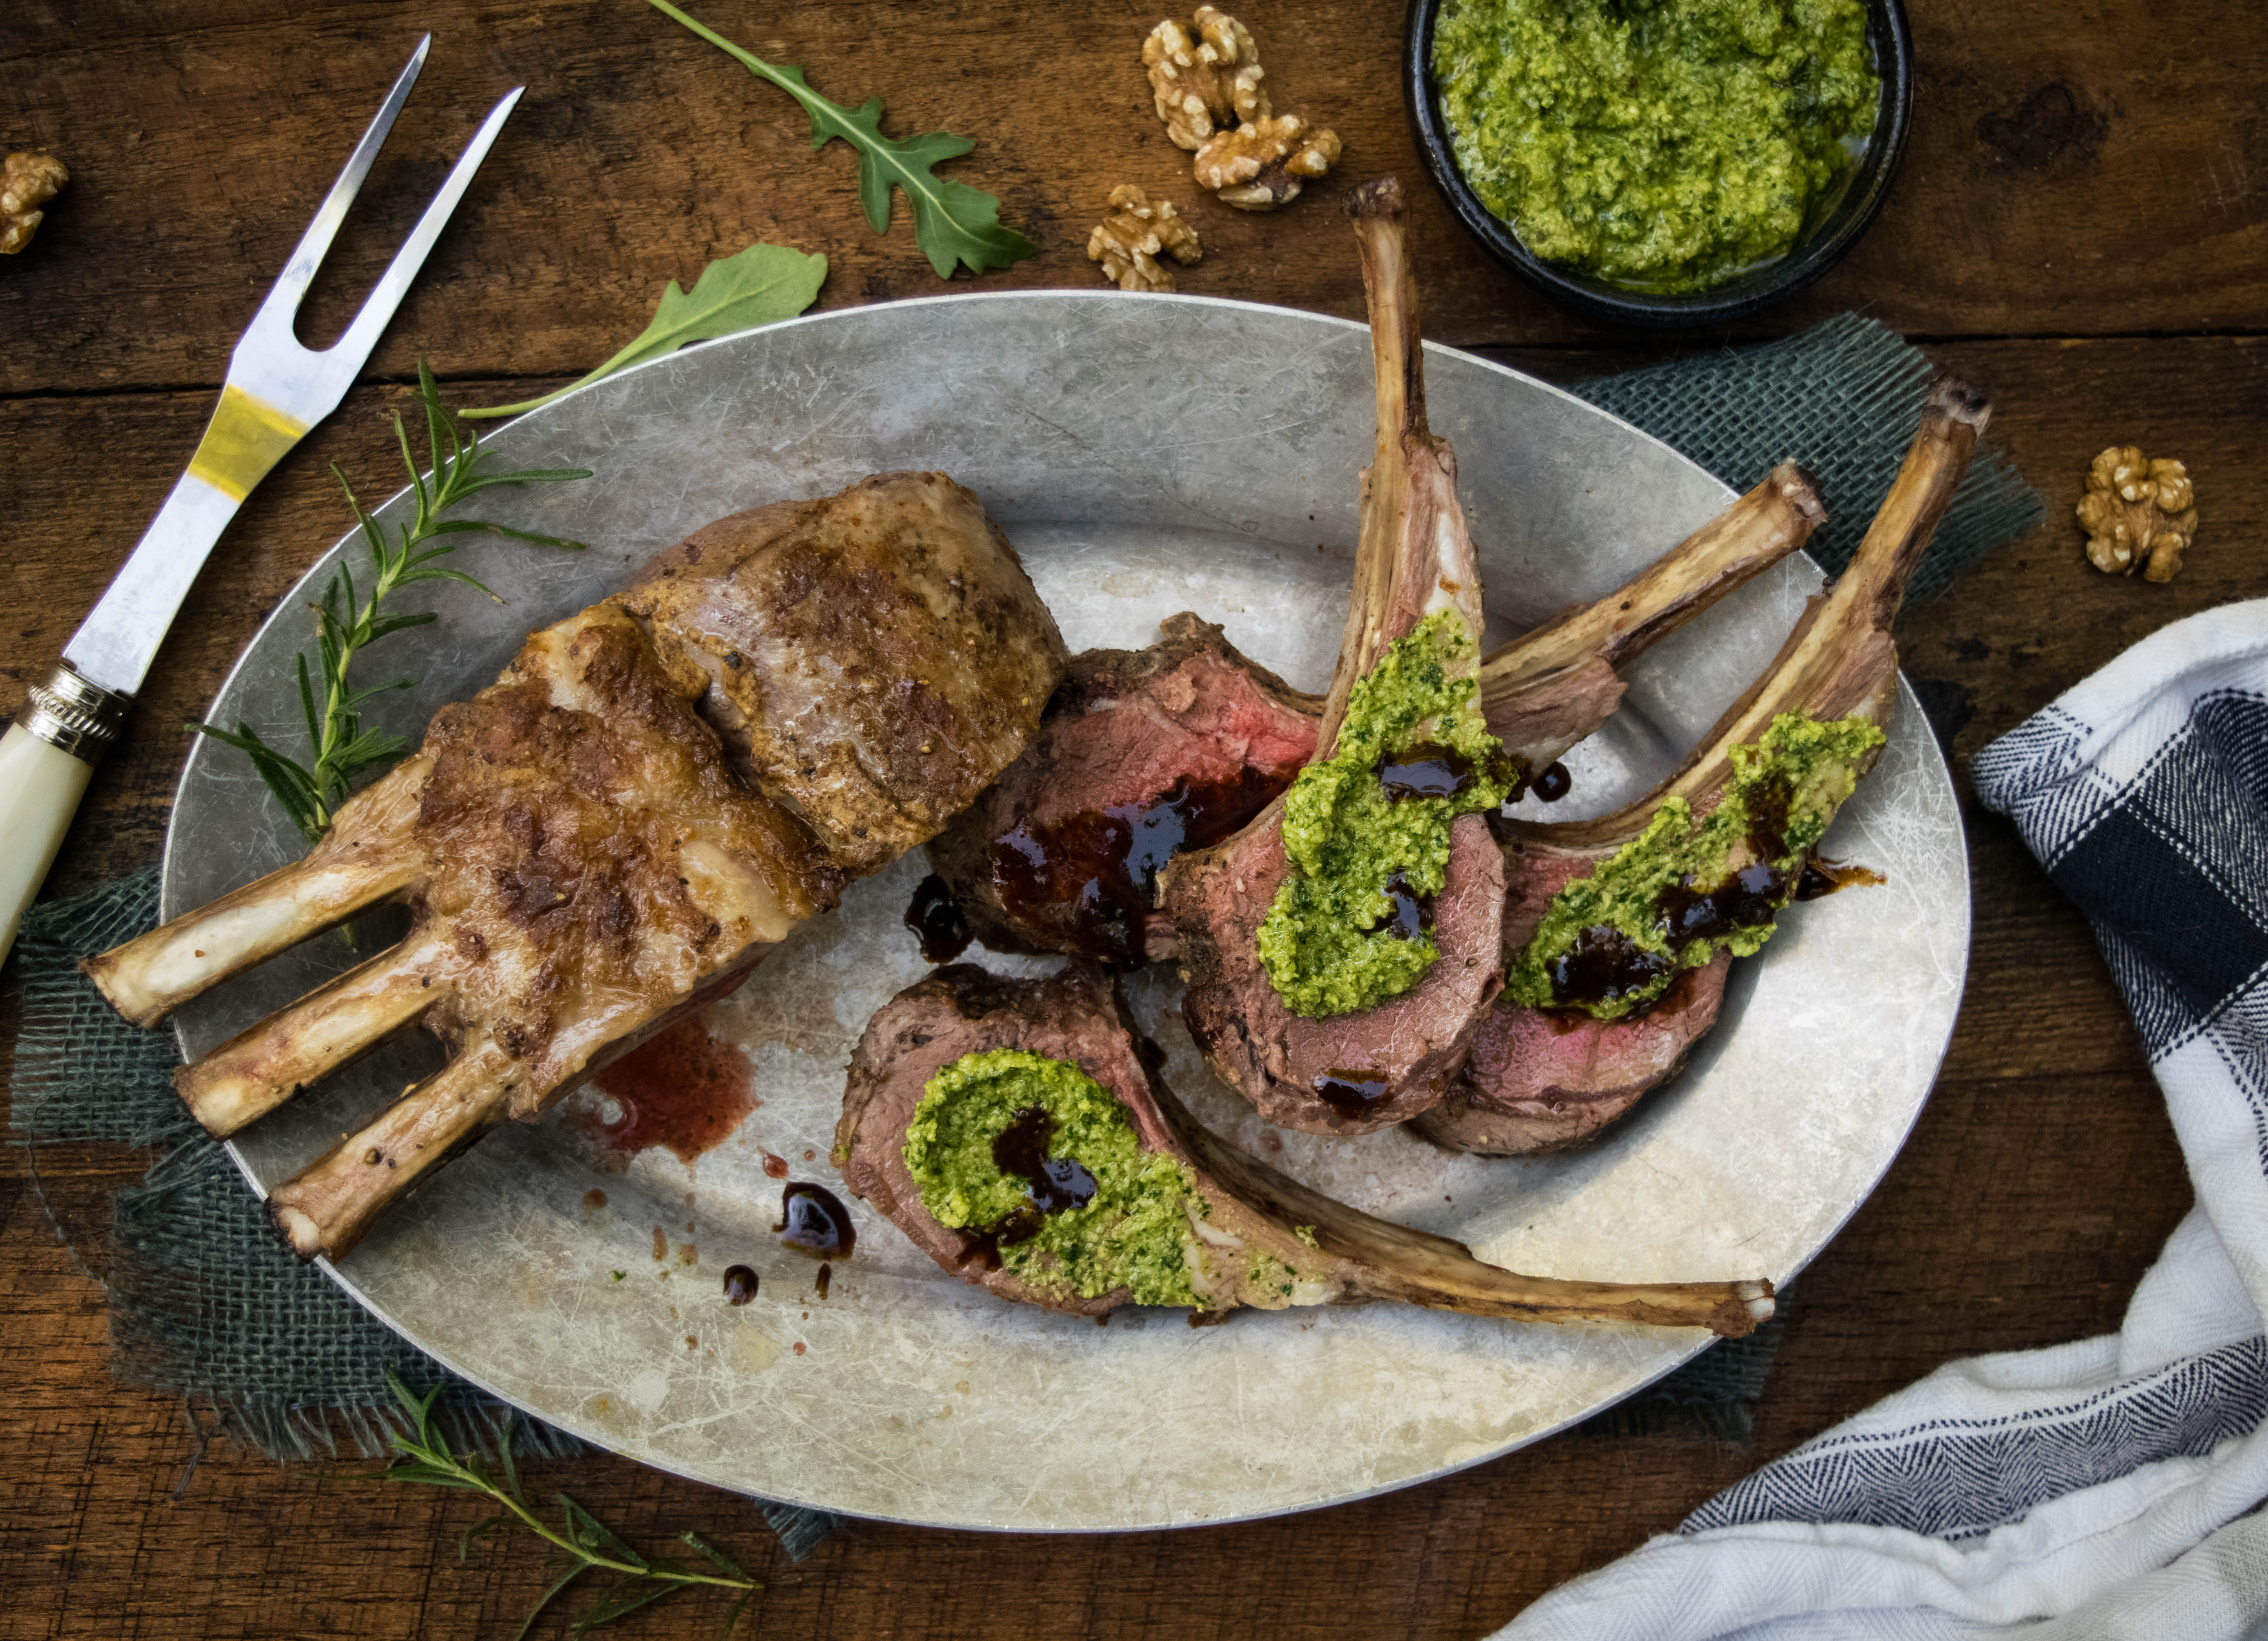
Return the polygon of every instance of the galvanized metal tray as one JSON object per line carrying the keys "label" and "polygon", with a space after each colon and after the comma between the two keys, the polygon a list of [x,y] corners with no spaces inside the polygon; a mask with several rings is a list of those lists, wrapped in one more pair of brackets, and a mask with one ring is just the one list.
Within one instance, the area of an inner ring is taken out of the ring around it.
{"label": "galvanized metal tray", "polygon": [[[968,1528],[1110,1531],[1234,1520],[1340,1502],[1435,1476],[1534,1441],[1646,1385],[1704,1347],[1700,1335],[1522,1324],[1382,1306],[1262,1314],[1192,1332],[1181,1312],[1120,1313],[1107,1328],[1002,1304],[940,1272],[887,1223],[857,1205],[859,1246],[819,1299],[810,1263],[772,1236],[783,1191],[765,1153],[822,1185],[847,1054],[872,1011],[925,969],[901,916],[924,867],[917,857],[854,887],[837,913],[802,930],[708,1020],[752,1065],[761,1107],[691,1166],[658,1149],[609,1174],[560,1116],[490,1135],[330,1273],[374,1314],[455,1370],[563,1429],[644,1461],[724,1486],[859,1515]],[[592,481],[482,497],[489,517],[592,543],[578,556],[468,537],[463,562],[511,602],[438,590],[438,623],[392,639],[373,664],[423,674],[416,690],[381,700],[385,718],[414,737],[433,709],[487,685],[529,629],[605,595],[648,556],[711,519],[776,497],[823,495],[873,471],[937,467],[975,489],[1020,549],[1072,647],[1142,644],[1162,616],[1193,607],[1299,686],[1322,686],[1337,642],[1372,420],[1369,342],[1359,324],[1203,298],[1032,292],[940,298],[817,315],[660,359],[512,423],[492,443],[510,466],[589,466]],[[1138,1014],[1169,1052],[1167,1076],[1203,1117],[1272,1162],[1368,1211],[1464,1239],[1482,1257],[1534,1272],[1644,1280],[1795,1275],[1846,1219],[1887,1168],[1926,1100],[1960,999],[1970,930],[1965,856],[1948,769],[1904,686],[1889,749],[1826,845],[1885,872],[1888,885],[1797,908],[1764,955],[1736,968],[1722,1024],[1682,1079],[1585,1152],[1539,1159],[1451,1159],[1397,1131],[1351,1142],[1274,1133],[1208,1076],[1177,1019],[1174,976],[1145,970],[1130,986]],[[1454,441],[1496,640],[1620,582],[1723,504],[1727,487],[1631,427],[1519,373],[1435,347],[1426,360],[1433,427]],[[1623,713],[1572,756],[1572,816],[1633,796],[1688,747],[1772,654],[1819,574],[1800,558],[1763,578],[1641,661]],[[163,903],[176,915],[291,858],[298,841],[239,754],[206,741],[189,754],[168,831]],[[394,1045],[255,1127],[233,1149],[255,1188],[285,1178],[437,1060],[416,1041]],[[306,601],[353,539],[335,546],[251,642],[210,714],[297,740],[291,656],[310,639]],[[179,1017],[183,1048],[199,1053],[350,960],[328,938],[229,984]],[[728,1307],[719,1273],[742,1262],[761,1274],[756,1302]]]}

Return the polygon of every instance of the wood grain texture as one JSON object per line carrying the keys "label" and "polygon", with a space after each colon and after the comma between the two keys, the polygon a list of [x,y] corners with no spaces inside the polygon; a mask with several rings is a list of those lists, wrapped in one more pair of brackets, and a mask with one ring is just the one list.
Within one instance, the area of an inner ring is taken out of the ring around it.
{"label": "wood grain texture", "polygon": [[[530,96],[355,394],[259,490],[193,594],[120,753],[100,772],[50,889],[65,893],[154,858],[187,732],[238,650],[345,521],[328,462],[382,493],[394,464],[384,417],[418,356],[432,357],[465,401],[525,396],[591,364],[636,328],[664,282],[760,237],[829,254],[828,306],[936,291],[903,217],[880,239],[858,217],[845,151],[811,155],[792,106],[656,16],[631,4],[18,1],[0,36],[0,143],[52,144],[77,173],[31,252],[0,269],[0,464],[7,495],[0,707],[50,660],[138,534],[195,441],[232,340],[419,28],[438,33],[430,68],[306,316],[316,342],[339,329],[482,108],[523,80]],[[1481,1637],[1551,1585],[1629,1549],[1754,1466],[1954,1356],[2054,1343],[2116,1326],[2128,1292],[2190,1201],[2162,1103],[2082,919],[2047,884],[2010,828],[1967,800],[1977,922],[1965,1007],[1938,1091],[1886,1182],[1799,1284],[1751,1450],[1678,1438],[1566,1437],[1432,1485],[1283,1522],[1118,1538],[987,1537],[858,1525],[794,1568],[740,1500],[612,1459],[539,1470],[646,1546],[693,1527],[747,1559],[772,1586],[744,1634],[794,1637]],[[2268,247],[2268,33],[2233,26],[2209,0],[2018,0],[1991,9],[1917,0],[1921,66],[1914,145],[1886,214],[1849,263],[1757,335],[1855,305],[1912,335],[1995,393],[1997,436],[2051,501],[2051,520],[1903,625],[1904,660],[1957,761],[2165,621],[2267,588],[2268,477],[2268,290],[2256,272]],[[107,1199],[146,1159],[99,1146],[0,1150],[0,1436],[15,1455],[0,1501],[0,1637],[451,1637],[508,1633],[542,1579],[526,1545],[453,1552],[473,1501],[355,1478],[359,1461],[286,1470],[199,1437],[176,1402],[109,1380],[100,1269]],[[1182,288],[1356,314],[1359,287],[1328,195],[1256,218],[1197,200],[1150,114],[1133,54],[1154,13],[1123,6],[867,4],[752,8],[738,0],[700,14],[845,101],[886,95],[895,131],[947,127],[981,138],[953,173],[992,190],[1044,253],[983,288],[1091,283],[1085,233],[1115,181],[1166,191],[1198,221],[1209,248]],[[1336,126],[1351,176],[1415,169],[1394,79],[1399,6],[1248,4],[1280,105]],[[1606,335],[1556,313],[1484,261],[1422,188],[1416,239],[1431,332],[1563,380],[1698,346]],[[2189,461],[2204,522],[2182,578],[2163,588],[2095,575],[2068,517],[2088,459],[2114,440]],[[705,1615],[693,1604],[640,1615],[624,1635],[684,1634]]]}

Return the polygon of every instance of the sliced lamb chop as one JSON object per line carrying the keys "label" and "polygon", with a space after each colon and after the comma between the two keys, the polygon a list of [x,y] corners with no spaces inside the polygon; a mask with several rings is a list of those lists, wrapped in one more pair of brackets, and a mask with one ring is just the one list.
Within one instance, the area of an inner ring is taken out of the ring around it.
{"label": "sliced lamb chop", "polygon": [[1219,628],[1186,611],[1162,622],[1160,641],[1142,651],[1094,650],[1075,656],[1029,748],[976,804],[929,844],[929,857],[980,939],[997,951],[1060,953],[1136,967],[1172,931],[1151,905],[1156,873],[1174,853],[1217,843],[1242,827],[1285,788],[1313,754],[1322,700],[1299,692],[1228,644]]}
{"label": "sliced lamb chop", "polygon": [[[1747,1335],[1773,1311],[1771,1283],[1610,1284],[1523,1276],[1478,1262],[1462,1244],[1365,1215],[1282,1175],[1202,1128],[1155,1073],[1160,1055],[1137,1034],[1111,975],[1075,961],[1047,981],[1003,980],[969,964],[942,968],[876,1012],[853,1055],[833,1155],[852,1192],[877,1208],[942,1268],[1003,1298],[1093,1316],[1141,1301],[1118,1275],[1108,1250],[1128,1248],[1123,1228],[1147,1210],[1151,1263],[1197,1313],[1389,1299],[1439,1309],[1546,1321],[1615,1321]],[[1126,1195],[1094,1153],[1063,1155],[1044,1107],[1016,1111],[990,1136],[1002,1177],[1028,1179],[1027,1203],[992,1226],[949,1227],[931,1213],[908,1160],[909,1137],[931,1082],[968,1058],[1005,1049],[1069,1063],[1115,1101],[1141,1164],[1139,1196]],[[1074,1246],[1107,1251],[1079,1283],[1053,1251],[1019,1256],[1050,1213],[1089,1213]]]}
{"label": "sliced lamb chop", "polygon": [[[1948,379],[1934,387],[1908,457],[1848,570],[1829,594],[1813,599],[1773,665],[1724,716],[1684,764],[1646,797],[1610,815],[1575,824],[1504,824],[1508,893],[1502,930],[1508,972],[1551,975],[1551,1006],[1507,992],[1489,1012],[1463,1074],[1444,1104],[1418,1119],[1418,1130],[1439,1144],[1489,1155],[1549,1151],[1588,1139],[1682,1070],[1695,1045],[1716,1022],[1732,958],[1760,944],[1796,887],[1812,843],[1789,852],[1786,813],[1778,835],[1745,838],[1712,881],[1664,883],[1654,903],[1663,928],[1699,941],[1680,946],[1674,962],[1632,946],[1617,928],[1584,929],[1546,970],[1528,952],[1572,884],[1577,895],[1650,828],[1673,801],[1705,818],[1735,785],[1734,749],[1763,743],[1786,713],[1823,724],[1852,717],[1881,728],[1896,705],[1896,652],[1890,633],[1906,584],[1953,496],[1990,414],[1984,395]],[[1813,806],[1804,828],[1815,841],[1843,798]],[[1863,776],[1879,753],[1879,741],[1852,762],[1851,779]]]}
{"label": "sliced lamb chop", "polygon": [[340,1256],[411,1186],[507,1115],[527,1119],[615,1057],[735,982],[798,923],[832,907],[843,883],[919,842],[1017,757],[1065,659],[1058,634],[1014,555],[968,491],[934,474],[877,476],[826,500],[757,510],[714,525],[661,558],[633,590],[531,635],[497,686],[436,714],[419,753],[350,803],[310,857],[88,963],[88,973],[122,1013],[148,1024],[224,977],[382,899],[407,899],[412,927],[401,944],[250,1028],[176,1076],[191,1109],[216,1136],[232,1133],[418,1018],[450,1049],[452,1062],[270,1196],[270,1211],[300,1254]]}
{"label": "sliced lamb chop", "polygon": [[[1322,892],[1286,851],[1286,798],[1279,798],[1230,841],[1172,860],[1161,878],[1161,906],[1177,931],[1185,1020],[1218,1075],[1274,1123],[1311,1132],[1367,1133],[1437,1105],[1464,1059],[1474,1031],[1501,983],[1502,862],[1478,812],[1452,820],[1445,852],[1432,857],[1438,880],[1427,947],[1423,901],[1395,879],[1363,892],[1375,908],[1366,941],[1352,913],[1330,928],[1358,965],[1402,968],[1375,1005],[1317,1018],[1337,1002],[1302,997],[1303,1015],[1279,991],[1259,943],[1282,891],[1292,909]],[[1364,185],[1351,200],[1371,314],[1377,411],[1375,459],[1365,473],[1352,601],[1310,769],[1329,781],[1352,695],[1436,614],[1462,651],[1447,651],[1439,672],[1451,690],[1476,677],[1482,616],[1476,560],[1456,497],[1453,453],[1425,425],[1415,282],[1406,259],[1401,190],[1391,177]],[[1499,758],[1488,769],[1462,755],[1454,791],[1471,796],[1534,775]]]}
{"label": "sliced lamb chop", "polygon": [[[1155,877],[1174,853],[1216,843],[1246,825],[1312,756],[1322,699],[1298,692],[1228,644],[1219,628],[1186,611],[1161,623],[1161,639],[1143,651],[1095,650],[1075,656],[1031,747],[988,792],[928,845],[930,860],[978,939],[996,951],[1064,953],[1130,968],[1174,955],[1173,924],[1154,909]],[[1624,688],[1614,670],[1802,543],[1825,517],[1809,478],[1789,461],[1629,584],[1503,646],[1482,663],[1482,705],[1491,728],[1521,767],[1542,771],[1598,726],[1619,703]]]}

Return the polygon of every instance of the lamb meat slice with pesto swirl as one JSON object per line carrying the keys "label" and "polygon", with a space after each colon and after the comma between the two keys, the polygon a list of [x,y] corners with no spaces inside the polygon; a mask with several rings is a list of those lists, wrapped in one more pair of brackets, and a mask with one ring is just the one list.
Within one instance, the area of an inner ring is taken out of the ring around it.
{"label": "lamb meat slice with pesto swirl", "polygon": [[[1157,875],[1176,853],[1207,847],[1241,828],[1312,758],[1322,699],[1300,692],[1229,644],[1219,628],[1187,611],[1161,622],[1160,639],[1142,651],[1094,650],[1074,656],[1032,745],[990,791],[927,846],[931,864],[976,938],[998,952],[1056,952],[1131,968],[1174,955],[1174,930],[1153,903]],[[1481,665],[1481,712],[1509,756],[1524,769],[1543,770],[1610,716],[1624,695],[1617,668],[1800,545],[1825,517],[1810,479],[1793,462],[1787,462],[1624,585],[1563,614],[1491,653]]]}
{"label": "lamb meat slice with pesto swirl", "polygon": [[1772,1314],[1769,1281],[1615,1284],[1524,1276],[1478,1262],[1462,1244],[1359,1213],[1270,1168],[1204,1130],[1156,1074],[1163,1056],[1137,1032],[1111,974],[1076,961],[1047,980],[1011,980],[964,963],[940,968],[877,1011],[853,1054],[832,1155],[851,1192],[880,1211],[941,1268],[1002,1298],[1094,1317],[1130,1304],[1183,1307],[1200,1314],[1388,1299],[1469,1314],[1547,1321],[1616,1321],[1745,1335]]}
{"label": "lamb meat slice with pesto swirl", "polygon": [[1371,318],[1378,425],[1373,464],[1365,471],[1352,599],[1313,759],[1286,792],[1228,842],[1168,863],[1160,904],[1176,929],[1186,1021],[1216,1072],[1273,1123],[1313,1132],[1367,1133],[1437,1105],[1465,1057],[1472,1034],[1501,984],[1502,862],[1482,817],[1535,772],[1519,768],[1489,732],[1477,703],[1482,614],[1476,559],[1456,497],[1453,452],[1426,427],[1415,283],[1407,256],[1401,188],[1390,177],[1364,185],[1351,200]]}
{"label": "lamb meat slice with pesto swirl", "polygon": [[1828,825],[1879,755],[1896,696],[1897,656],[1891,632],[1906,584],[1959,484],[1990,414],[1983,394],[1947,379],[1935,385],[1903,467],[1846,571],[1827,595],[1813,598],[1774,663],[1722,717],[1684,764],[1643,799],[1595,820],[1560,824],[1501,823],[1508,893],[1502,926],[1507,987],[1480,1027],[1470,1059],[1447,1100],[1416,1121],[1422,1134],[1449,1147],[1487,1154],[1523,1154],[1587,1141],[1676,1074],[1718,1018],[1730,963],[1765,944]]}
{"label": "lamb meat slice with pesto swirl", "polygon": [[436,714],[417,754],[352,799],[307,857],[87,964],[92,978],[123,1014],[146,1025],[231,974],[389,897],[409,903],[410,931],[399,945],[256,1024],[177,1074],[188,1107],[215,1136],[234,1133],[414,1021],[441,1037],[451,1060],[269,1195],[270,1214],[300,1255],[343,1257],[388,1208],[507,1115],[528,1121],[612,1059],[740,981],[798,923],[829,909],[845,884],[924,840],[1020,754],[1065,660],[1060,637],[1019,561],[973,494],[940,474],[896,474],[865,480],[831,497],[759,509],[709,526],[622,593],[531,633],[497,684]]}

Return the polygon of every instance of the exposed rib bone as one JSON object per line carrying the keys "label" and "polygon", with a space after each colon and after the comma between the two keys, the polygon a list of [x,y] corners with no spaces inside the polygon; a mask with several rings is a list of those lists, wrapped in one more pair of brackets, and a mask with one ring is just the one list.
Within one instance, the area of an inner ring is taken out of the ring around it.
{"label": "exposed rib bone", "polygon": [[[1688,760],[1641,800],[1594,821],[1508,827],[1504,938],[1506,964],[1515,963],[1561,887],[1594,870],[1646,829],[1665,800],[1683,797],[1705,813],[1732,779],[1731,748],[1758,740],[1781,712],[1800,712],[1822,721],[1857,714],[1883,725],[1896,702],[1896,652],[1890,633],[1906,584],[1959,484],[1990,412],[1984,394],[1948,379],[1933,388],[1906,460],[1846,572],[1829,594],[1812,599],[1772,664],[1715,725]],[[1647,1013],[1602,1020],[1576,1012],[1543,1012],[1500,997],[1482,1027],[1471,1061],[1445,1102],[1418,1118],[1419,1130],[1440,1144],[1488,1155],[1526,1154],[1587,1140],[1681,1071],[1696,1043],[1714,1024],[1730,959],[1723,953],[1703,968],[1688,971]]]}
{"label": "exposed rib bone", "polygon": [[285,1010],[266,1018],[174,1075],[175,1085],[196,1118],[214,1137],[226,1137],[370,1050],[454,993],[446,978],[438,987],[432,979],[437,953],[430,939],[405,942],[338,977]]}
{"label": "exposed rib bone", "polygon": [[1153,1080],[1150,1091],[1175,1137],[1200,1171],[1244,1203],[1290,1230],[1306,1226],[1321,1253],[1345,1262],[1349,1297],[1395,1301],[1445,1311],[1543,1321],[1607,1321],[1663,1327],[1701,1327],[1727,1338],[1746,1336],[1774,1313],[1773,1286],[1768,1280],[1657,1284],[1610,1283],[1524,1275],[1477,1260],[1463,1243],[1376,1218],[1338,1202],[1268,1166],[1199,1125],[1171,1091]]}
{"label": "exposed rib bone", "polygon": [[1595,730],[1621,699],[1622,685],[1613,674],[1719,600],[1802,545],[1827,518],[1812,481],[1794,461],[1786,461],[1644,572],[1607,597],[1577,607],[1490,654],[1481,665],[1481,702],[1491,728],[1512,755],[1540,769]]}
{"label": "exposed rib bone", "polygon": [[268,1207],[276,1223],[301,1258],[344,1256],[380,1216],[428,1174],[504,1119],[513,1058],[489,1041],[463,1046],[448,1065],[422,1084],[416,1085],[377,1118],[270,1193]]}
{"label": "exposed rib bone", "polygon": [[341,807],[329,831],[306,857],[81,966],[120,1014],[138,1026],[156,1026],[176,1008],[225,979],[411,889],[423,875],[423,860],[410,833],[431,759],[414,756]]}
{"label": "exposed rib bone", "polygon": [[1637,835],[1668,797],[1685,797],[1700,806],[1731,778],[1730,748],[1756,741],[1780,713],[1800,712],[1822,720],[1857,714],[1886,725],[1895,700],[1896,652],[1891,632],[1908,581],[1950,503],[1991,414],[1988,397],[1965,384],[1946,378],[1934,385],[1904,462],[1845,574],[1827,594],[1815,595],[1766,673],[1722,715],[1683,765],[1648,795],[1615,813],[1592,820],[1547,827],[1542,835],[1557,845],[1583,845]]}

